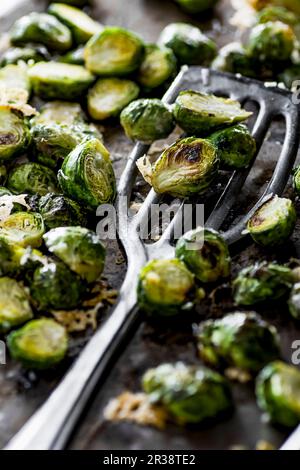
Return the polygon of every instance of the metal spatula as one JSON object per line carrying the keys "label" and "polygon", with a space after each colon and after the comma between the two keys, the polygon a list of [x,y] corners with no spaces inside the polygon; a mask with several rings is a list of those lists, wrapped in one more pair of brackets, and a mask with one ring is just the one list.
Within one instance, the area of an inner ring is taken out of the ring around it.
{"label": "metal spatula", "polygon": [[[40,409],[36,412],[9,443],[6,449],[60,449],[64,447],[93,391],[107,368],[113,366],[113,356],[139,317],[136,305],[136,285],[139,271],[149,259],[174,256],[174,250],[168,241],[180,215],[176,215],[159,240],[153,244],[146,244],[140,239],[138,228],[149,215],[150,205],[160,202],[160,198],[152,189],[136,216],[128,216],[128,207],[124,203],[124,196],[129,202],[136,176],[136,160],[148,152],[149,146],[137,143],[130,156],[119,184],[117,201],[119,236],[127,256],[128,267],[127,274],[121,289],[118,303],[107,321],[93,336],[62,381]],[[278,88],[266,88],[263,83],[213,71],[199,67],[183,67],[163,99],[165,103],[172,104],[181,90],[190,89],[229,96],[243,103],[249,99],[257,103],[259,110],[253,133],[259,150],[274,117],[279,116],[284,118],[286,126],[286,135],[282,150],[272,177],[262,197],[255,207],[259,206],[264,198],[272,193],[280,195],[285,188],[296,157],[299,140],[300,116],[298,107],[293,103],[291,94]],[[219,230],[242,189],[250,168],[233,173],[224,191],[206,222],[206,226]],[[244,219],[223,235],[231,245],[240,239],[246,222],[254,209]],[[128,231],[122,230],[127,225]]]}

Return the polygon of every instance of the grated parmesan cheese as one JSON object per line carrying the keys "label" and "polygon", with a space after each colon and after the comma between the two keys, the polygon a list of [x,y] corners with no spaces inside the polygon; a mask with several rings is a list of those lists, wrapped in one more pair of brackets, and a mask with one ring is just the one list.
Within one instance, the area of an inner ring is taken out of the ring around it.
{"label": "grated parmesan cheese", "polygon": [[27,197],[27,194],[23,194],[19,195],[5,195],[1,196],[0,201],[0,223],[5,221],[10,215],[13,209],[15,203],[21,204],[24,208],[29,210],[31,208],[30,207],[26,202],[25,198]]}

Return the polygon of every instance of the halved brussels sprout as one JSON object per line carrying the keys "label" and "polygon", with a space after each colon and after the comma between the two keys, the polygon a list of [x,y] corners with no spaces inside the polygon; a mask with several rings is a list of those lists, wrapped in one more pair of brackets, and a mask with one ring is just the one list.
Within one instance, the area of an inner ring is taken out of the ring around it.
{"label": "halved brussels sprout", "polygon": [[216,132],[210,136],[210,140],[214,143],[218,150],[218,154],[221,162],[225,167],[234,168],[238,169],[248,167],[252,161],[256,153],[256,142],[245,125],[240,124]]}
{"label": "halved brussels sprout", "polygon": [[48,194],[40,198],[38,210],[42,216],[45,224],[48,229],[59,227],[76,226],[86,226],[87,218],[85,210],[76,202],[62,195],[51,193]]}
{"label": "halved brussels sprout", "polygon": [[77,146],[65,159],[61,169],[58,173],[58,181],[64,193],[68,196],[91,209],[95,209],[101,204],[109,203],[114,200],[116,191],[116,185],[114,173],[109,153],[102,143],[97,139],[92,139]]}
{"label": "halved brussels sprout", "polygon": [[151,402],[164,406],[174,419],[181,423],[199,423],[205,420],[215,418],[232,408],[232,398],[229,384],[220,374],[204,367],[196,366],[188,366],[183,363],[179,362],[174,364],[163,364],[146,372],[143,377],[142,382],[143,389],[148,395]]}
{"label": "halved brussels sprout", "polygon": [[108,118],[118,116],[121,112],[129,103],[137,98],[139,94],[139,88],[137,84],[130,80],[115,78],[105,78],[103,79],[99,79],[93,87],[89,90],[88,97],[88,111],[91,117],[96,120],[104,120]]}
{"label": "halved brussels sprout", "polygon": [[45,45],[48,48],[55,51],[65,51],[71,48],[72,44],[72,36],[70,30],[56,18],[54,16],[44,13],[33,12],[28,15],[21,17],[15,22],[10,31],[10,39],[12,44],[17,46],[29,43],[36,43]]}
{"label": "halved brussels sprout", "polygon": [[48,250],[64,262],[68,267],[82,278],[89,283],[96,281],[100,276],[104,268],[105,254],[105,249],[95,232],[82,227],[59,227],[51,230],[44,235],[44,240]]}
{"label": "halved brussels sprout", "polygon": [[85,64],[88,70],[98,75],[105,76],[120,76],[127,75],[136,70],[141,63],[144,51],[144,45],[141,39],[135,33],[119,27],[105,27],[102,32],[92,37],[87,43],[84,54],[85,60]]}
{"label": "halved brussels sprout", "polygon": [[196,332],[198,351],[201,359],[210,365],[216,367],[234,367],[238,369],[256,373],[265,366],[269,362],[278,358],[280,354],[279,347],[279,338],[276,328],[266,322],[258,315],[254,312],[236,312],[227,315],[221,319],[206,321],[200,324]]}
{"label": "halved brussels sprout", "polygon": [[172,259],[168,260],[155,260],[151,261],[142,269],[140,273],[137,291],[138,295],[138,301],[140,308],[150,314],[154,314],[162,316],[170,316],[175,315],[192,307],[191,296],[195,288],[194,280],[194,276],[189,272],[184,263],[177,259]]}
{"label": "halved brussels sprout", "polygon": [[49,309],[72,309],[78,306],[82,299],[82,297],[86,290],[86,287],[79,276],[68,268],[65,264],[59,261],[60,262],[51,262],[43,266],[37,268],[34,273],[30,289],[32,299],[36,302],[39,309],[47,311]]}
{"label": "halved brussels sprout", "polygon": [[27,99],[29,98],[31,86],[27,71],[27,67],[23,64],[9,64],[4,67],[0,69],[0,86],[6,88],[13,88],[17,90],[25,90],[27,93]]}
{"label": "halved brussels sprout", "polygon": [[37,369],[46,369],[62,361],[66,354],[68,346],[68,340],[67,333],[64,327],[52,319],[44,318],[32,320],[21,328],[9,334],[7,341],[8,348],[10,353],[13,358],[22,362],[25,367]]}
{"label": "halved brussels sprout", "polygon": [[181,64],[196,65],[208,65],[217,54],[217,47],[215,43],[204,34],[203,34],[199,28],[187,23],[172,23],[165,27],[161,33],[159,39],[159,44],[172,49],[176,57]]}
{"label": "halved brussels sprout", "polygon": [[84,48],[85,47],[81,46],[69,52],[62,56],[60,56],[59,60],[60,62],[72,64],[77,65],[84,65]]}
{"label": "halved brussels sprout", "polygon": [[179,239],[176,245],[176,257],[185,263],[187,267],[195,276],[199,280],[205,283],[214,282],[221,278],[225,278],[230,275],[231,265],[231,260],[227,244],[218,232],[212,229],[205,229],[199,226],[197,229],[189,231]]}
{"label": "halved brussels sprout", "polygon": [[291,235],[295,227],[297,215],[292,200],[285,198],[281,198],[276,195],[261,206],[248,221],[247,228],[253,240],[257,243],[264,246],[276,246],[284,243]]}
{"label": "halved brussels sprout", "polygon": [[295,367],[280,361],[274,361],[266,366],[260,373],[257,379],[256,386],[256,395],[258,404],[262,410],[266,412],[272,422],[287,427],[294,427],[300,423],[300,371]]}
{"label": "halved brussels sprout", "polygon": [[300,318],[300,284],[299,282],[295,284],[294,284],[290,293],[288,304],[290,313],[295,319],[299,320]]}
{"label": "halved brussels sprout", "polygon": [[27,148],[30,141],[30,134],[27,122],[21,112],[13,109],[7,105],[0,105],[0,162],[9,160],[26,151]]}
{"label": "halved brussels sprout", "polygon": [[122,111],[120,119],[125,132],[128,137],[134,140],[138,140],[145,143],[150,143],[156,140],[167,137],[173,130],[175,125],[172,114],[163,102],[158,99],[140,99],[132,102]]}
{"label": "halved brussels sprout", "polygon": [[94,76],[87,70],[83,66],[56,62],[52,61],[53,62],[40,62],[31,67],[28,73],[31,81],[34,92],[43,99],[50,99],[75,100],[81,98],[85,91],[87,90],[94,80]]}
{"label": "halved brussels sprout", "polygon": [[30,212],[17,212],[12,214],[0,223],[0,238],[5,240],[8,244],[17,244],[24,247],[29,246],[39,246],[42,242],[42,237],[45,231],[44,224],[41,214]]}
{"label": "halved brussels sprout", "polygon": [[9,190],[16,194],[21,194],[23,193],[44,195],[50,192],[57,192],[57,181],[55,173],[49,168],[38,163],[32,162],[27,162],[14,167],[8,175],[7,186]]}
{"label": "halved brussels sprout", "polygon": [[157,193],[167,193],[177,197],[187,197],[202,193],[206,191],[214,179],[217,174],[219,165],[219,160],[215,146],[208,140],[190,137],[178,141],[165,150],[153,166],[146,160],[146,164],[144,164],[146,158],[142,157],[137,163],[138,167],[143,175],[146,181],[149,182]]}
{"label": "halved brussels sprout", "polygon": [[3,67],[9,64],[18,64],[19,61],[28,62],[38,62],[42,60],[48,60],[50,56],[47,50],[44,46],[40,45],[28,45],[24,47],[12,47],[8,49],[1,55],[0,66]]}
{"label": "halved brussels sprout", "polygon": [[233,290],[235,303],[238,305],[253,305],[260,302],[280,299],[281,298],[289,293],[294,282],[294,278],[292,270],[284,266],[282,266],[274,263],[260,262],[243,269],[242,269],[236,278],[233,283]]}
{"label": "halved brussels sprout", "polygon": [[257,76],[256,65],[255,61],[249,56],[245,48],[241,43],[237,42],[233,42],[226,45],[219,50],[218,55],[214,60],[211,65],[212,68],[219,71],[233,73],[255,78]]}
{"label": "halved brussels sprout", "polygon": [[0,277],[0,334],[8,331],[14,327],[26,322],[32,318],[33,316],[29,301],[29,297],[25,289],[15,280],[8,277]]}
{"label": "halved brussels sprout", "polygon": [[103,27],[102,25],[94,20],[81,10],[78,8],[62,3],[53,3],[48,7],[48,12],[56,17],[71,30],[74,39],[77,44],[83,44],[87,42],[93,35],[97,34],[102,31]]}
{"label": "halved brussels sprout", "polygon": [[170,79],[176,74],[177,66],[177,61],[172,49],[154,44],[147,44],[145,50],[145,55],[138,72],[137,79],[140,85],[144,87],[147,90],[151,90],[160,86]]}
{"label": "halved brussels sprout", "polygon": [[53,124],[53,123],[66,125],[69,126],[80,123],[84,122],[84,115],[81,106],[77,103],[70,102],[64,101],[52,101],[48,103],[41,107],[39,115],[35,116],[33,120],[31,120],[31,125],[42,124]]}
{"label": "halved brussels sprout", "polygon": [[14,245],[10,244],[4,239],[0,238],[0,276],[15,276],[19,274],[21,270],[21,262],[22,258],[26,252],[26,249],[18,245]]}
{"label": "halved brussels sprout", "polygon": [[258,59],[261,63],[268,62],[274,64],[290,60],[296,42],[296,38],[292,28],[289,26],[279,21],[269,22],[255,26],[251,31],[249,39],[248,48],[249,53],[252,57]]}
{"label": "halved brussels sprout", "polygon": [[191,90],[180,92],[176,100],[174,110],[174,115],[175,119],[181,128],[190,134],[195,134],[201,136],[206,136],[219,129],[225,127],[247,120],[253,114],[241,108],[240,102],[231,99],[218,97],[214,95],[205,94]]}
{"label": "halved brussels sprout", "polygon": [[217,4],[219,0],[175,0],[176,4],[177,2],[181,8],[188,13],[199,13],[203,12],[212,8]]}

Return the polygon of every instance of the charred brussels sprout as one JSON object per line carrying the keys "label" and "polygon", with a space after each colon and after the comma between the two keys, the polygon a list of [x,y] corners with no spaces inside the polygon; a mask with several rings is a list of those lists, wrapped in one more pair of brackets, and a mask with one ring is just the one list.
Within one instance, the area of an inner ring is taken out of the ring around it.
{"label": "charred brussels sprout", "polygon": [[254,312],[235,312],[215,321],[209,320],[201,323],[196,334],[199,354],[202,360],[215,367],[234,367],[238,369],[256,373],[269,362],[279,357],[279,338],[275,327],[270,325]]}
{"label": "charred brussels sprout", "polygon": [[205,192],[214,179],[217,174],[219,165],[219,161],[216,148],[210,141],[203,139],[190,137],[185,139],[180,140],[165,150],[153,166],[148,162],[144,165],[145,157],[138,161],[138,166],[146,181],[149,182],[157,193],[167,193],[179,197],[186,197],[191,196]]}
{"label": "charred brussels sprout", "polygon": [[114,173],[109,153],[101,142],[97,139],[92,139],[79,145],[68,155],[64,161],[61,169],[58,173],[58,181],[64,193],[68,196],[91,209],[96,209],[99,205],[112,202],[115,198],[116,186]]}
{"label": "charred brussels sprout", "polygon": [[219,71],[233,73],[255,78],[257,74],[256,71],[256,65],[252,58],[249,57],[247,51],[241,43],[237,42],[233,42],[226,45],[219,50],[218,55],[214,60],[211,65],[212,68]]}
{"label": "charred brussels sprout", "polygon": [[252,57],[257,58],[260,62],[274,64],[290,60],[296,41],[295,35],[291,27],[279,21],[271,22],[272,21],[255,26],[252,30],[250,34],[248,48],[249,53]]}
{"label": "charred brussels sprout", "polygon": [[256,142],[245,125],[241,124],[226,129],[215,132],[210,138],[217,148],[221,163],[226,167],[238,169],[248,167],[255,155],[256,151]]}
{"label": "charred brussels sprout", "polygon": [[4,333],[17,326],[31,319],[33,316],[29,301],[29,297],[25,289],[15,280],[8,277],[0,277],[0,333]]}
{"label": "charred brussels sprout", "polygon": [[96,120],[104,120],[109,118],[118,116],[121,112],[129,103],[137,98],[139,94],[139,87],[133,81],[124,79],[112,78],[105,78],[103,79],[99,79],[93,87],[89,90],[88,97],[88,111],[91,117]]}
{"label": "charred brussels sprout", "polygon": [[181,8],[188,13],[192,13],[198,14],[196,13],[201,13],[214,7],[218,2],[218,0],[175,0],[176,4],[177,2]]}
{"label": "charred brussels sprout", "polygon": [[258,404],[263,411],[266,412],[272,422],[287,427],[295,427],[300,421],[300,371],[295,367],[280,361],[275,361],[266,366],[260,373],[257,379],[256,386],[256,393]]}
{"label": "charred brussels sprout", "polygon": [[299,282],[295,284],[294,284],[290,293],[289,301],[288,302],[289,310],[291,314],[295,319],[299,320],[300,318],[300,284]]}
{"label": "charred brussels sprout", "polygon": [[179,62],[182,64],[195,65],[205,65],[210,63],[217,53],[217,48],[215,43],[205,35],[203,34],[199,28],[190,24],[182,23],[172,23],[165,27],[159,38],[159,44],[172,49]]}
{"label": "charred brussels sprout", "polygon": [[121,123],[128,137],[134,140],[138,140],[145,143],[150,143],[156,140],[167,137],[174,129],[174,124],[173,115],[162,101],[158,99],[139,99],[129,104],[121,113]]}
{"label": "charred brussels sprout", "polygon": [[64,196],[51,193],[48,194],[40,198],[38,210],[42,216],[45,224],[48,229],[59,227],[76,226],[82,226],[86,225],[87,217],[84,209],[76,202]]}
{"label": "charred brussels sprout", "polygon": [[137,79],[140,85],[147,90],[151,90],[162,85],[176,74],[177,66],[177,61],[173,51],[169,48],[163,46],[159,46],[155,44],[148,44],[145,49],[145,56],[138,72]]}
{"label": "charred brussels sprout", "polygon": [[91,18],[85,13],[79,9],[75,7],[61,3],[53,3],[48,7],[48,12],[56,17],[70,29],[72,33],[74,39],[77,44],[85,43],[94,35],[100,32],[104,27],[98,23]]}
{"label": "charred brussels sprout", "polygon": [[29,321],[25,326],[9,334],[7,343],[11,356],[15,359],[20,361],[27,367],[37,369],[46,369],[60,362],[66,354],[68,345],[68,338],[65,328],[54,320],[45,318]]}
{"label": "charred brussels sprout", "polygon": [[176,257],[185,263],[187,267],[195,276],[199,280],[205,283],[214,282],[221,278],[229,277],[231,265],[231,261],[228,248],[226,243],[216,230],[199,228],[198,228],[187,233],[178,240],[176,247]]}
{"label": "charred brussels sprout", "polygon": [[213,95],[209,95],[194,91],[190,90],[181,92],[175,101],[174,114],[175,119],[181,128],[190,134],[195,134],[201,136],[206,136],[223,127],[229,126],[244,121],[250,117],[252,113],[242,109],[240,103],[232,99],[218,97]]}
{"label": "charred brussels sprout", "polygon": [[282,198],[275,196],[262,205],[248,221],[247,228],[253,240],[257,243],[264,246],[276,246],[285,242],[290,236],[295,228],[296,220],[296,211],[292,202],[290,199]]}
{"label": "charred brussels sprout", "polygon": [[169,260],[154,260],[150,262],[141,270],[137,289],[139,306],[148,313],[163,316],[171,316],[179,313],[192,307],[191,296],[195,287],[194,282],[194,277],[180,260],[175,259]]}
{"label": "charred brussels sprout", "polygon": [[8,175],[7,186],[9,190],[16,194],[21,194],[23,193],[44,195],[50,192],[57,192],[57,182],[55,173],[50,169],[38,163],[33,162],[29,162],[14,167]]}
{"label": "charred brussels sprout", "polygon": [[175,420],[181,423],[199,423],[207,419],[215,418],[232,408],[232,401],[230,389],[228,382],[218,373],[204,367],[188,366],[182,363],[176,363],[174,364],[163,364],[153,369],[149,369],[144,375],[142,381],[143,389],[148,395],[151,402],[163,405]]}
{"label": "charred brussels sprout", "polygon": [[27,148],[30,141],[30,134],[28,125],[22,113],[5,105],[0,105],[0,162],[5,162],[26,151]]}
{"label": "charred brussels sprout", "polygon": [[30,289],[32,299],[35,301],[40,310],[55,309],[72,309],[78,306],[86,289],[78,275],[70,270],[63,262],[51,262],[43,266],[39,267],[35,270],[32,283]]}
{"label": "charred brussels sprout", "polygon": [[77,65],[84,65],[84,48],[85,47],[81,46],[69,52],[62,56],[60,56],[59,61],[65,63]]}
{"label": "charred brussels sprout", "polygon": [[0,223],[0,238],[5,240],[8,244],[17,244],[24,247],[29,246],[39,246],[42,242],[42,237],[45,231],[43,219],[40,214],[31,212],[17,212],[12,214]]}
{"label": "charred brussels sprout", "polygon": [[34,12],[22,17],[16,21],[10,31],[10,39],[12,44],[17,46],[29,43],[36,43],[45,45],[48,48],[55,51],[65,51],[71,48],[72,44],[72,38],[70,30],[56,18],[54,16],[44,13],[38,13]]}
{"label": "charred brussels sprout", "polygon": [[85,64],[88,70],[98,75],[105,76],[120,76],[127,75],[134,71],[139,67],[143,57],[144,47],[142,40],[134,33],[125,29],[117,27],[105,27],[102,32],[92,37],[87,43],[84,54],[85,58]]}
{"label": "charred brussels sprout", "polygon": [[82,227],[60,227],[51,230],[44,235],[44,240],[48,250],[60,259],[73,271],[86,281],[90,283],[96,281],[100,276],[104,268],[105,254],[105,249],[96,234],[92,231]]}
{"label": "charred brussels sprout", "polygon": [[236,278],[233,283],[234,297],[236,304],[241,305],[253,305],[263,301],[276,300],[288,294],[292,287],[294,280],[293,272],[289,268],[273,263],[260,262],[246,268],[242,269]]}
{"label": "charred brussels sprout", "polygon": [[49,54],[47,50],[44,46],[33,45],[29,45],[25,47],[12,47],[3,53],[0,60],[0,66],[3,67],[9,64],[16,64],[20,61],[26,62],[38,62],[44,60],[49,60]]}
{"label": "charred brussels sprout", "polygon": [[28,73],[30,77],[34,92],[43,99],[50,99],[75,100],[81,98],[85,91],[87,90],[94,80],[94,76],[82,66],[70,64],[54,62],[40,62],[31,67]]}

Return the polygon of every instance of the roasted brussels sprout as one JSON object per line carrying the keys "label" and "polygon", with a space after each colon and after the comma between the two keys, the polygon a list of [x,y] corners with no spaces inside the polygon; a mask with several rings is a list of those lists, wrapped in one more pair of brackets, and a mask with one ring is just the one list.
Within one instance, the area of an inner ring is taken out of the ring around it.
{"label": "roasted brussels sprout", "polygon": [[145,55],[138,72],[137,79],[140,85],[147,91],[158,87],[162,85],[176,74],[177,66],[177,61],[172,49],[154,44],[148,44],[145,49]]}
{"label": "roasted brussels sprout", "polygon": [[0,238],[0,276],[15,276],[19,274],[21,270],[21,262],[22,258],[26,251],[26,249],[18,245],[13,245],[9,243],[4,239]]}
{"label": "roasted brussels sprout", "polygon": [[171,316],[179,313],[192,307],[191,295],[195,289],[194,277],[180,260],[175,259],[169,260],[155,260],[151,261],[141,270],[137,289],[138,295],[138,301],[140,308],[150,314],[154,314],[162,316]]}
{"label": "roasted brussels sprout", "polygon": [[102,25],[95,21],[85,13],[78,8],[62,3],[53,3],[48,7],[48,12],[56,17],[70,29],[72,33],[75,42],[78,44],[86,43],[92,36],[98,33],[103,29]]}
{"label": "roasted brussels sprout", "polygon": [[291,26],[295,26],[299,23],[299,19],[297,15],[288,9],[284,7],[280,6],[268,6],[260,10],[257,16],[258,23],[265,23],[270,21],[274,22],[275,21],[280,21]]}
{"label": "roasted brussels sprout", "polygon": [[172,113],[160,99],[140,99],[132,102],[121,112],[121,123],[128,137],[134,140],[138,140],[145,143],[150,143],[156,140],[167,137],[173,130],[175,126]]}
{"label": "roasted brussels sprout", "polygon": [[241,43],[237,42],[233,42],[226,45],[220,49],[217,56],[212,63],[211,67],[216,70],[237,74],[242,74],[242,75],[255,78],[257,74],[255,61],[249,56],[245,48]]}
{"label": "roasted brussels sprout", "polygon": [[32,120],[32,125],[39,124],[63,124],[69,126],[84,122],[84,115],[80,105],[77,103],[62,101],[52,101],[42,106],[40,110],[40,114],[34,117],[34,120]]}
{"label": "roasted brussels sprout", "polygon": [[201,31],[198,27],[185,23],[172,23],[165,27],[161,33],[159,39],[159,44],[172,49],[179,62],[182,64],[195,65],[208,65],[217,54],[217,47],[215,43],[205,35]]}
{"label": "roasted brussels sprout", "polygon": [[77,226],[82,226],[86,225],[87,218],[85,210],[76,202],[64,196],[53,193],[49,193],[41,198],[40,197],[38,211],[42,216],[46,227],[50,229],[58,227]]}
{"label": "roasted brussels sprout", "polygon": [[15,280],[8,277],[0,277],[0,334],[8,331],[14,327],[19,325],[31,319],[33,316],[29,301],[29,297],[25,289]]}
{"label": "roasted brussels sprout", "polygon": [[272,422],[287,427],[294,427],[300,423],[300,373],[297,368],[281,361],[274,361],[266,366],[260,373],[257,379],[256,386],[256,394],[258,404],[262,410],[266,412]]}
{"label": "roasted brussels sprout", "polygon": [[253,305],[260,302],[279,299],[288,294],[291,289],[294,282],[293,272],[289,268],[273,263],[259,262],[246,268],[242,269],[236,278],[233,283],[234,299],[237,305]]}
{"label": "roasted brussels sprout", "polygon": [[295,319],[299,320],[300,318],[300,284],[298,281],[297,283],[293,285],[289,298],[288,303],[290,313]]}
{"label": "roasted brussels sprout", "polygon": [[257,243],[264,246],[276,246],[285,242],[291,235],[295,227],[297,215],[291,199],[281,198],[276,195],[261,206],[248,221],[247,228],[253,240]]}
{"label": "roasted brussels sprout", "polygon": [[248,48],[249,54],[263,63],[267,62],[271,64],[281,63],[290,59],[296,43],[296,38],[292,28],[289,26],[279,21],[271,22],[272,21],[255,26],[250,33]]}
{"label": "roasted brussels sprout", "polygon": [[300,15],[300,6],[297,0],[248,0],[249,2],[255,9],[260,10],[266,7],[267,6],[274,7],[279,6],[295,12],[296,14]]}
{"label": "roasted brussels sprout", "polygon": [[137,162],[138,166],[146,181],[149,182],[157,193],[167,193],[179,197],[186,197],[205,192],[217,174],[219,164],[219,160],[215,146],[208,140],[190,137],[178,141],[165,150],[153,166],[143,157]]}
{"label": "roasted brussels sprout", "polygon": [[21,194],[23,193],[44,195],[50,192],[57,192],[57,181],[55,173],[50,169],[38,163],[32,162],[26,163],[13,167],[8,176],[7,185],[9,190],[16,194]]}
{"label": "roasted brussels sprout", "polygon": [[12,47],[6,50],[2,55],[0,61],[0,66],[3,67],[9,64],[18,64],[19,61],[28,62],[38,62],[44,60],[49,60],[49,54],[47,50],[44,46],[40,45],[41,46],[35,45],[28,45],[25,47]]}
{"label": "roasted brussels sprout", "polygon": [[30,287],[31,296],[40,310],[57,309],[71,309],[77,307],[81,300],[86,288],[79,276],[68,268],[63,262],[51,262],[36,269],[33,276],[33,280]]}
{"label": "roasted brussels sprout", "polygon": [[142,381],[143,390],[148,394],[150,402],[160,404],[166,408],[173,418],[181,423],[199,423],[207,419],[215,418],[232,408],[232,401],[230,389],[228,382],[218,373],[204,367],[196,366],[188,366],[180,362],[173,364],[163,364],[153,369],[149,369],[144,375]]}
{"label": "roasted brussels sprout", "polygon": [[127,75],[136,70],[140,65],[143,58],[144,48],[142,40],[134,33],[125,29],[117,27],[106,27],[98,35],[94,35],[88,42],[84,51],[85,63],[88,70],[98,75],[105,76],[120,76]]}
{"label": "roasted brussels sprout", "polygon": [[244,121],[250,117],[252,113],[242,109],[240,103],[234,100],[205,94],[191,90],[181,91],[176,100],[174,110],[174,115],[175,119],[181,128],[190,134],[195,134],[201,136],[206,136],[219,129],[228,126]]}
{"label": "roasted brussels sprout", "polygon": [[84,46],[80,46],[75,49],[68,52],[64,55],[60,56],[59,60],[60,62],[72,64],[77,65],[84,65]]}
{"label": "roasted brussels sprout", "polygon": [[248,167],[252,161],[256,153],[256,141],[251,135],[246,125],[240,124],[216,132],[210,136],[210,139],[218,149],[218,154],[222,165],[229,168],[234,168],[238,169]]}
{"label": "roasted brussels sprout", "polygon": [[279,349],[279,339],[276,328],[267,323],[258,315],[254,312],[236,312],[227,315],[221,319],[215,320],[209,320],[202,323],[196,331],[196,335],[199,354],[202,360],[215,367],[234,367],[238,369],[256,373],[261,369],[269,362],[278,358],[280,354]]}
{"label": "roasted brussels sprout", "polygon": [[21,328],[9,334],[7,342],[10,354],[13,358],[22,362],[25,367],[37,369],[46,369],[60,362],[66,354],[68,345],[68,338],[65,328],[54,320],[46,318],[40,318],[42,319],[32,320]]}
{"label": "roasted brussels sprout", "polygon": [[43,219],[40,214],[31,212],[21,212],[21,211],[12,214],[0,223],[0,238],[5,240],[8,244],[17,244],[24,247],[29,246],[39,246],[42,241],[42,237],[45,231]]}
{"label": "roasted brussels sprout", "polygon": [[205,229],[201,227],[188,232],[179,239],[176,246],[176,257],[185,263],[187,267],[195,276],[199,280],[205,283],[214,282],[221,278],[225,278],[229,276],[231,267],[231,260],[226,242],[222,238],[219,233],[212,229]]}
{"label": "roasted brussels sprout", "polygon": [[28,125],[21,112],[13,109],[7,105],[0,105],[0,162],[5,162],[26,151],[27,148],[30,141],[30,134]]}
{"label": "roasted brussels sprout", "polygon": [[97,139],[92,139],[77,146],[65,159],[61,169],[58,173],[58,181],[64,193],[68,196],[91,209],[96,209],[100,204],[109,203],[114,200],[116,191],[116,185],[114,173],[109,153],[101,142]]}
{"label": "roasted brussels sprout", "polygon": [[42,44],[51,50],[64,52],[72,47],[72,38],[70,30],[56,18],[54,16],[44,13],[39,13],[33,12],[28,15],[22,17],[15,22],[10,31],[10,39],[12,44],[17,46],[29,43],[35,43]]}
{"label": "roasted brussels sprout", "polygon": [[91,117],[96,120],[104,120],[108,118],[118,116],[121,112],[129,103],[137,98],[139,94],[139,87],[133,81],[124,79],[114,78],[104,78],[98,80],[94,86],[89,90],[88,97],[88,111]]}
{"label": "roasted brussels sprout", "polygon": [[44,235],[44,240],[48,250],[60,259],[73,271],[86,281],[90,283],[96,281],[100,276],[104,268],[105,254],[105,249],[95,232],[82,227],[59,227],[51,230]]}
{"label": "roasted brussels sprout", "polygon": [[[9,64],[4,67],[0,69],[0,86],[6,88],[13,88],[17,90],[22,90],[26,92],[26,101],[28,100],[30,93],[31,86],[27,71],[27,66],[23,64]],[[10,102],[9,104],[14,104]]]}
{"label": "roasted brussels sprout", "polygon": [[218,2],[218,0],[175,0],[176,4],[177,2],[181,8],[188,13],[192,13],[198,14],[196,13],[201,13],[214,7]]}
{"label": "roasted brussels sprout", "polygon": [[53,99],[74,100],[79,99],[94,81],[94,76],[82,66],[70,64],[54,62],[39,62],[29,69],[29,74],[34,92],[43,99]]}

